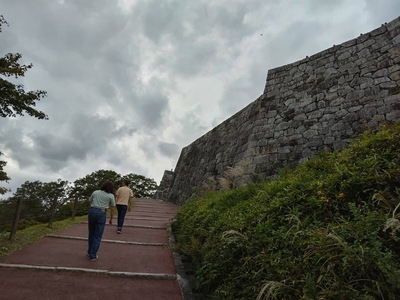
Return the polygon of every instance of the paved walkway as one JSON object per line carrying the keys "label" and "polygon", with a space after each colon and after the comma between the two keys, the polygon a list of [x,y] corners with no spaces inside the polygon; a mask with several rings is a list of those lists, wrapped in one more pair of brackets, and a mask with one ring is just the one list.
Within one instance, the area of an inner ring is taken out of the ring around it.
{"label": "paved walkway", "polygon": [[135,199],[135,205],[131,212],[127,213],[122,234],[117,234],[115,225],[107,225],[104,232],[102,242],[98,253],[99,259],[93,262],[86,257],[87,245],[87,224],[78,224],[64,230],[55,235],[48,236],[0,260],[0,299],[101,299],[174,300],[185,300],[185,281],[180,275],[179,257],[168,247],[171,241],[167,228],[170,221],[176,214],[178,209],[176,205],[158,200],[150,199]]}

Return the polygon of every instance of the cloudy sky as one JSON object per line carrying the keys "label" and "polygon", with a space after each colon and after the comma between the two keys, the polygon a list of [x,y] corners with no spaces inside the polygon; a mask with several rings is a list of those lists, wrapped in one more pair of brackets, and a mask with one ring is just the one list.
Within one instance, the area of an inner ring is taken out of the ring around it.
{"label": "cloudy sky", "polygon": [[175,168],[181,149],[259,97],[263,92],[268,69],[291,63],[370,31],[400,16],[400,0],[53,0],[0,0],[0,12],[9,24],[0,34],[0,56],[17,52],[23,55],[21,63],[34,65],[20,81],[27,90],[45,90],[48,94],[37,107],[48,115],[49,120],[38,120],[29,116],[0,119],[0,151],[4,153],[0,159],[8,161],[5,170],[11,179],[7,185],[13,193],[23,182],[38,180],[45,182],[61,179],[73,181],[100,169],[109,169],[121,174],[136,173],[154,179],[158,184],[164,172]]}

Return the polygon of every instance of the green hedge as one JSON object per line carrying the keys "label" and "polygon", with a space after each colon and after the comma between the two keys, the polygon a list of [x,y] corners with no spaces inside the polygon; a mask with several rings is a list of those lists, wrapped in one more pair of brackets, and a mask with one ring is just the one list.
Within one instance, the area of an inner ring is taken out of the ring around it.
{"label": "green hedge", "polygon": [[277,179],[221,193],[211,193],[204,197],[191,200],[180,209],[173,227],[179,250],[192,258],[196,269],[196,276],[204,292],[214,299],[336,299],[396,299],[400,293],[400,218],[400,184],[400,124],[383,126],[377,133],[366,133],[346,149],[339,152],[325,153],[311,159],[294,170],[284,170]]}

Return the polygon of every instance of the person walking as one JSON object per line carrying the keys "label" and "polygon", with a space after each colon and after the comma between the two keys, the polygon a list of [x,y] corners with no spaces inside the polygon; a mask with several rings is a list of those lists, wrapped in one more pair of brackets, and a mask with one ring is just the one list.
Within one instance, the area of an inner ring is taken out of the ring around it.
{"label": "person walking", "polygon": [[88,248],[87,255],[91,261],[96,261],[98,258],[97,252],[99,250],[102,237],[104,230],[107,217],[106,216],[107,209],[109,208],[113,209],[115,205],[114,191],[113,184],[109,181],[105,181],[102,185],[100,190],[94,191],[89,198],[91,206],[90,206],[88,214]]}
{"label": "person walking", "polygon": [[[133,197],[133,192],[129,187],[129,183],[130,183],[128,179],[123,179],[122,182],[122,186],[117,189],[116,196],[116,205],[118,213],[117,226],[117,234],[121,234],[126,212],[131,209]],[[110,216],[110,224],[112,224],[112,219]]]}

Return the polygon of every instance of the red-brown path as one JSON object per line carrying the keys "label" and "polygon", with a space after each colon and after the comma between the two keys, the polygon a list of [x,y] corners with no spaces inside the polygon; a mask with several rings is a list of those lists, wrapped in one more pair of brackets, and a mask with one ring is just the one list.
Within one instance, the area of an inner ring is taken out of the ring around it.
{"label": "red-brown path", "polygon": [[87,224],[78,224],[64,230],[55,235],[48,236],[0,260],[0,299],[86,299],[105,299],[170,300],[184,300],[185,296],[185,281],[180,275],[177,256],[169,247],[171,240],[168,230],[168,225],[178,211],[178,206],[160,200],[150,199],[135,199],[135,205],[131,211],[127,213],[122,234],[117,234],[115,225],[107,225],[103,237],[98,255],[99,259],[93,262],[87,259]]}

